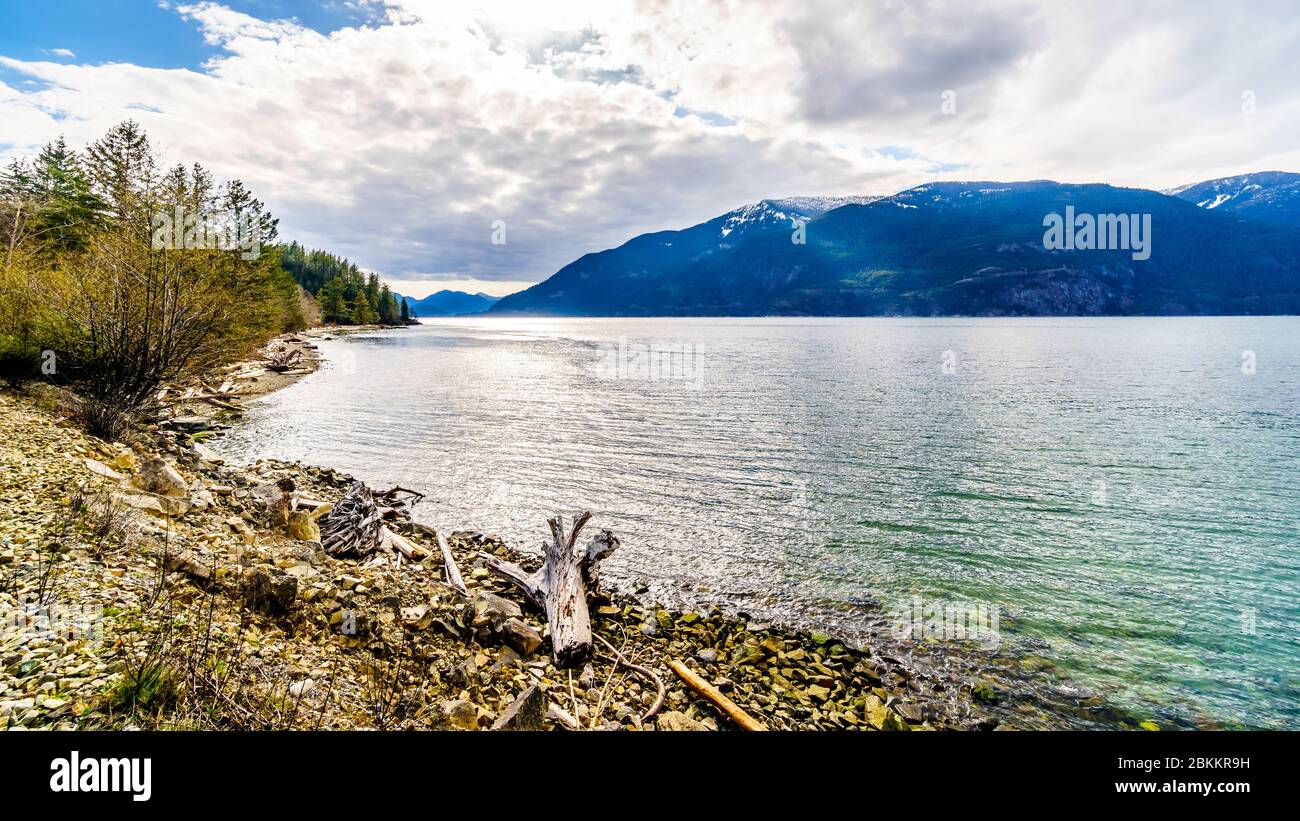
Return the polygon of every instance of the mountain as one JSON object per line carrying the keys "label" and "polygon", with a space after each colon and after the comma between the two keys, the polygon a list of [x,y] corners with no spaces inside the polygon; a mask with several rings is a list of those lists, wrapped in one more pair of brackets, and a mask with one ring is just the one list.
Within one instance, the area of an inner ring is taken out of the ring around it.
{"label": "mountain", "polygon": [[871,196],[847,197],[796,197],[766,200],[740,208],[686,229],[657,232],[638,236],[615,249],[589,254],[566,266],[544,282],[504,298],[491,308],[493,312],[549,313],[579,315],[655,313],[648,305],[645,310],[623,308],[620,296],[693,261],[729,251],[748,238],[775,232],[788,238],[796,220],[811,220],[839,207],[871,203],[880,198]]}
{"label": "mountain", "polygon": [[501,298],[480,293],[474,294],[444,289],[419,300],[403,296],[418,317],[425,317],[459,315],[481,313],[487,310]]}
{"label": "mountain", "polygon": [[[1150,190],[1037,181],[942,183],[919,186],[893,196],[831,208],[806,225],[806,244],[794,244],[788,224],[766,219],[740,220],[745,208],[688,229],[639,236],[615,249],[582,257],[542,283],[499,301],[491,311],[578,315],[996,315],[1251,314],[1300,312],[1300,230],[1268,223],[1247,221]],[[1090,250],[1045,247],[1045,217],[1064,213],[1069,206],[1076,215],[1136,215],[1150,222],[1149,259],[1134,249]],[[719,237],[731,220],[739,229]]]}
{"label": "mountain", "polygon": [[1208,210],[1212,209],[1244,218],[1292,226],[1300,226],[1300,174],[1274,171],[1234,176],[1196,183],[1164,192],[1188,201]]}

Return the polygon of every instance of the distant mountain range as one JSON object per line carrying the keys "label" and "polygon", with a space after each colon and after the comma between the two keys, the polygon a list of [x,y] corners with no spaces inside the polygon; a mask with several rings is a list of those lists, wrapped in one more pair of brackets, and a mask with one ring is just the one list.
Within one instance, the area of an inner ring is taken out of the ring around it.
{"label": "distant mountain range", "polygon": [[[543,282],[497,301],[489,312],[565,315],[893,315],[916,316],[969,315],[1255,314],[1300,313],[1300,175],[1274,172],[1197,183],[1164,193],[1094,184],[970,182],[925,184],[889,197],[801,198],[762,201],[686,229],[641,235],[614,249],[582,256]],[[1138,215],[1128,238],[1111,221],[1107,236],[1137,241],[1145,219],[1150,229],[1148,256],[1128,247],[1089,248],[1095,235],[1073,232],[1064,245],[1045,241],[1045,218],[1050,216]],[[796,220],[805,221],[803,244],[797,243]]]}
{"label": "distant mountain range", "polygon": [[426,317],[460,315],[482,313],[494,305],[500,298],[481,293],[472,294],[464,292],[444,289],[418,300],[408,297],[402,297],[417,317]]}
{"label": "distant mountain range", "polygon": [[1208,210],[1216,210],[1244,218],[1300,227],[1300,174],[1285,172],[1262,172],[1212,180],[1172,189],[1164,193],[1189,201]]}

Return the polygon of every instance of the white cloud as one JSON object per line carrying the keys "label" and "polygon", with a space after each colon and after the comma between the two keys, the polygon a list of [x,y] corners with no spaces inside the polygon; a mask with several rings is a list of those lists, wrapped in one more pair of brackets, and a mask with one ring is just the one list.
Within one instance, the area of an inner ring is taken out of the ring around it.
{"label": "white cloud", "polygon": [[[1300,169],[1300,150],[1291,138],[1300,123],[1300,94],[1289,81],[1300,46],[1300,23],[1282,2],[1245,9],[1163,1],[1035,10],[1021,2],[832,2],[617,2],[456,4],[387,0],[387,24],[324,35],[291,22],[263,20],[209,2],[174,7],[223,52],[202,71],[153,69],[119,63],[88,66],[0,59],[0,65],[41,82],[34,88],[0,85],[0,142],[25,153],[60,133],[83,143],[127,116],[141,121],[173,161],[204,161],[221,175],[243,177],[281,218],[284,235],[338,251],[397,280],[531,282],[582,254],[616,245],[638,232],[688,225],[764,196],[889,192],[934,178],[1061,179],[1159,187],[1266,167]],[[941,112],[941,94],[956,91],[957,115]],[[492,244],[492,222],[505,220],[507,244]],[[1241,112],[1242,91],[1256,93],[1256,114]]]}
{"label": "white cloud", "polygon": [[76,57],[75,52],[69,49],[63,48],[55,48],[49,50],[48,53],[53,56],[67,58],[71,59]]}

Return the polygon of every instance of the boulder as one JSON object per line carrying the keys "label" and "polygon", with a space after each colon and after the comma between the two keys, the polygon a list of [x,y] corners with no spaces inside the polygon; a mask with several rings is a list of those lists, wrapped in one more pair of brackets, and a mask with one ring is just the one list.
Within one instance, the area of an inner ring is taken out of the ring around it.
{"label": "boulder", "polygon": [[543,729],[545,717],[549,703],[549,698],[538,686],[534,685],[526,689],[497,719],[492,725],[491,730],[516,731],[533,731]]}
{"label": "boulder", "polygon": [[134,508],[157,516],[175,518],[183,516],[189,511],[189,501],[185,499],[154,494],[139,490],[129,489],[114,495],[117,500]]}
{"label": "boulder", "polygon": [[213,570],[210,565],[206,564],[193,554],[188,552],[184,552],[168,556],[166,565],[169,570],[181,572],[200,583],[206,583],[211,579]]}
{"label": "boulder", "polygon": [[509,619],[518,618],[523,614],[519,605],[514,602],[492,593],[485,591],[481,591],[476,594],[474,601],[475,623],[490,625],[494,631],[499,631]]}
{"label": "boulder", "polygon": [[121,470],[134,470],[137,464],[135,452],[129,447],[125,447],[116,454],[114,461],[115,466]]}
{"label": "boulder", "polygon": [[320,541],[321,535],[319,527],[311,515],[304,511],[298,510],[289,513],[286,528],[287,534],[292,538],[299,541]]}
{"label": "boulder", "polygon": [[456,728],[464,730],[477,730],[477,710],[471,701],[464,699],[457,699],[450,701],[445,701],[441,706],[442,714],[447,723]]}
{"label": "boulder", "polygon": [[518,618],[509,618],[502,624],[501,635],[506,643],[524,657],[530,656],[538,650],[542,643],[542,637],[538,631]]}
{"label": "boulder", "polygon": [[219,456],[210,448],[200,443],[194,443],[191,447],[194,452],[200,460],[207,464],[218,465],[224,464],[224,459]]}
{"label": "boulder", "polygon": [[244,575],[244,603],[249,608],[272,616],[286,614],[292,607],[297,595],[297,579],[286,573],[261,569],[251,569]]}
{"label": "boulder", "polygon": [[114,482],[120,482],[124,477],[120,473],[107,465],[94,459],[87,458],[83,460],[88,470],[96,475]]}
{"label": "boulder", "polygon": [[172,497],[186,497],[189,493],[188,485],[174,467],[161,458],[153,457],[142,462],[132,480],[132,485],[150,494]]}
{"label": "boulder", "polygon": [[172,429],[190,432],[194,432],[206,430],[210,427],[208,420],[201,416],[194,415],[173,418],[169,421],[169,425]]}
{"label": "boulder", "polygon": [[255,535],[252,529],[246,521],[239,517],[231,517],[225,520],[225,524],[242,539],[245,543],[250,545],[254,543],[255,539]]}

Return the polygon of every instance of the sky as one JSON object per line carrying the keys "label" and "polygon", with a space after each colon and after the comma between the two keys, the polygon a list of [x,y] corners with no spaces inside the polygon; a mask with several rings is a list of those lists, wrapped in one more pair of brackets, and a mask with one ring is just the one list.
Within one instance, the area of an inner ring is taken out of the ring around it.
{"label": "sky", "polygon": [[454,2],[443,0],[228,0],[219,3],[146,0],[0,0],[0,160],[29,155],[60,135],[80,147],[128,117],[142,123],[168,163],[201,161],[221,178],[242,178],[281,220],[281,236],[343,254],[416,298],[443,287],[504,294],[545,278],[570,261],[649,231],[686,227],[766,197],[889,193],[934,180],[1057,180],[1161,188],[1251,171],[1300,169],[1300,15],[1289,0],[1232,3],[1158,0],[1030,3],[1019,0],[649,0]]}

